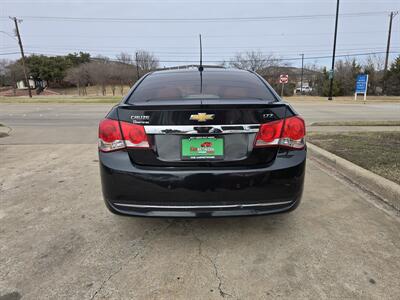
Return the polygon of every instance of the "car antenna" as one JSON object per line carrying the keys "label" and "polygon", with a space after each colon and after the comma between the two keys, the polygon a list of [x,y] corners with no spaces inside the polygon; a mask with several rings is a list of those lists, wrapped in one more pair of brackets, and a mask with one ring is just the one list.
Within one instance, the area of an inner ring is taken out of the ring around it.
{"label": "car antenna", "polygon": [[198,69],[201,73],[204,70],[202,62],[202,41],[201,34],[199,34],[200,48],[200,63]]}
{"label": "car antenna", "polygon": [[200,63],[198,69],[200,73],[200,94],[202,94],[203,83],[202,72],[204,70],[202,62],[202,43],[201,34],[199,34],[200,48]]}

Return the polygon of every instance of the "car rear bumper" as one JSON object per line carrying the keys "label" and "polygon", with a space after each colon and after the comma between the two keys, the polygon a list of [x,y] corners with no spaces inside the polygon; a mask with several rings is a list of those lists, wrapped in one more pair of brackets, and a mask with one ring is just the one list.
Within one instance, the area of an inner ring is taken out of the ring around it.
{"label": "car rear bumper", "polygon": [[306,150],[295,151],[280,151],[272,165],[263,168],[221,169],[206,169],[188,170],[181,168],[142,168],[132,164],[127,152],[123,151],[108,153],[99,152],[100,166],[103,194],[106,205],[113,213],[136,216],[169,217],[210,217],[255,215],[275,213],[293,210],[298,206],[303,191],[306,156]]}

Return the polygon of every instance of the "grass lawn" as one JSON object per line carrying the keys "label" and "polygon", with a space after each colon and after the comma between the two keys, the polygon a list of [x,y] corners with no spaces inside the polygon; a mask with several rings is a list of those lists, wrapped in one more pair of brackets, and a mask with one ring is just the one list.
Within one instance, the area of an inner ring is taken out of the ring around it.
{"label": "grass lawn", "polygon": [[396,183],[400,184],[400,132],[361,132],[335,133],[314,133],[312,132],[308,134],[308,140],[312,143],[324,149],[371,171]]}
{"label": "grass lawn", "polygon": [[354,96],[344,96],[334,97],[333,101],[327,100],[327,97],[315,96],[301,96],[297,95],[295,96],[284,97],[284,100],[291,102],[315,102],[338,103],[345,103],[349,104],[366,103],[376,103],[376,102],[380,103],[384,102],[395,103],[400,103],[400,96],[368,96],[365,102],[361,96],[356,100],[354,100]]}
{"label": "grass lawn", "polygon": [[110,96],[34,96],[30,98],[26,96],[18,97],[5,97],[3,95],[0,99],[0,103],[89,103],[87,104],[94,103],[118,103],[122,98],[122,96],[114,96],[116,97]]}
{"label": "grass lawn", "polygon": [[400,126],[400,121],[336,121],[334,122],[314,122],[309,126]]}

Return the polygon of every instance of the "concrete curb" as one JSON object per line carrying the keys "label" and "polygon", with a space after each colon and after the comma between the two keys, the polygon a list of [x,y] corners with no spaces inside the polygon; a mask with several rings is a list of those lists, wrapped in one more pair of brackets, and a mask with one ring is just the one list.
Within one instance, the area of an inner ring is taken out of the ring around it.
{"label": "concrete curb", "polygon": [[331,153],[315,145],[308,142],[307,145],[310,154],[320,160],[332,167],[351,181],[359,186],[363,189],[377,196],[389,205],[399,211],[400,211],[400,185],[363,168],[353,163]]}

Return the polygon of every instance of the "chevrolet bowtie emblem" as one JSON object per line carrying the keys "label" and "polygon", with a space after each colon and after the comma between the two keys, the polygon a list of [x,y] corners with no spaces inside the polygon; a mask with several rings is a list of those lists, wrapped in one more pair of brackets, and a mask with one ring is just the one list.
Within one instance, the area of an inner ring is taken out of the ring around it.
{"label": "chevrolet bowtie emblem", "polygon": [[215,115],[214,114],[198,113],[198,114],[190,116],[190,120],[192,120],[200,122],[205,122],[209,120],[213,120]]}

